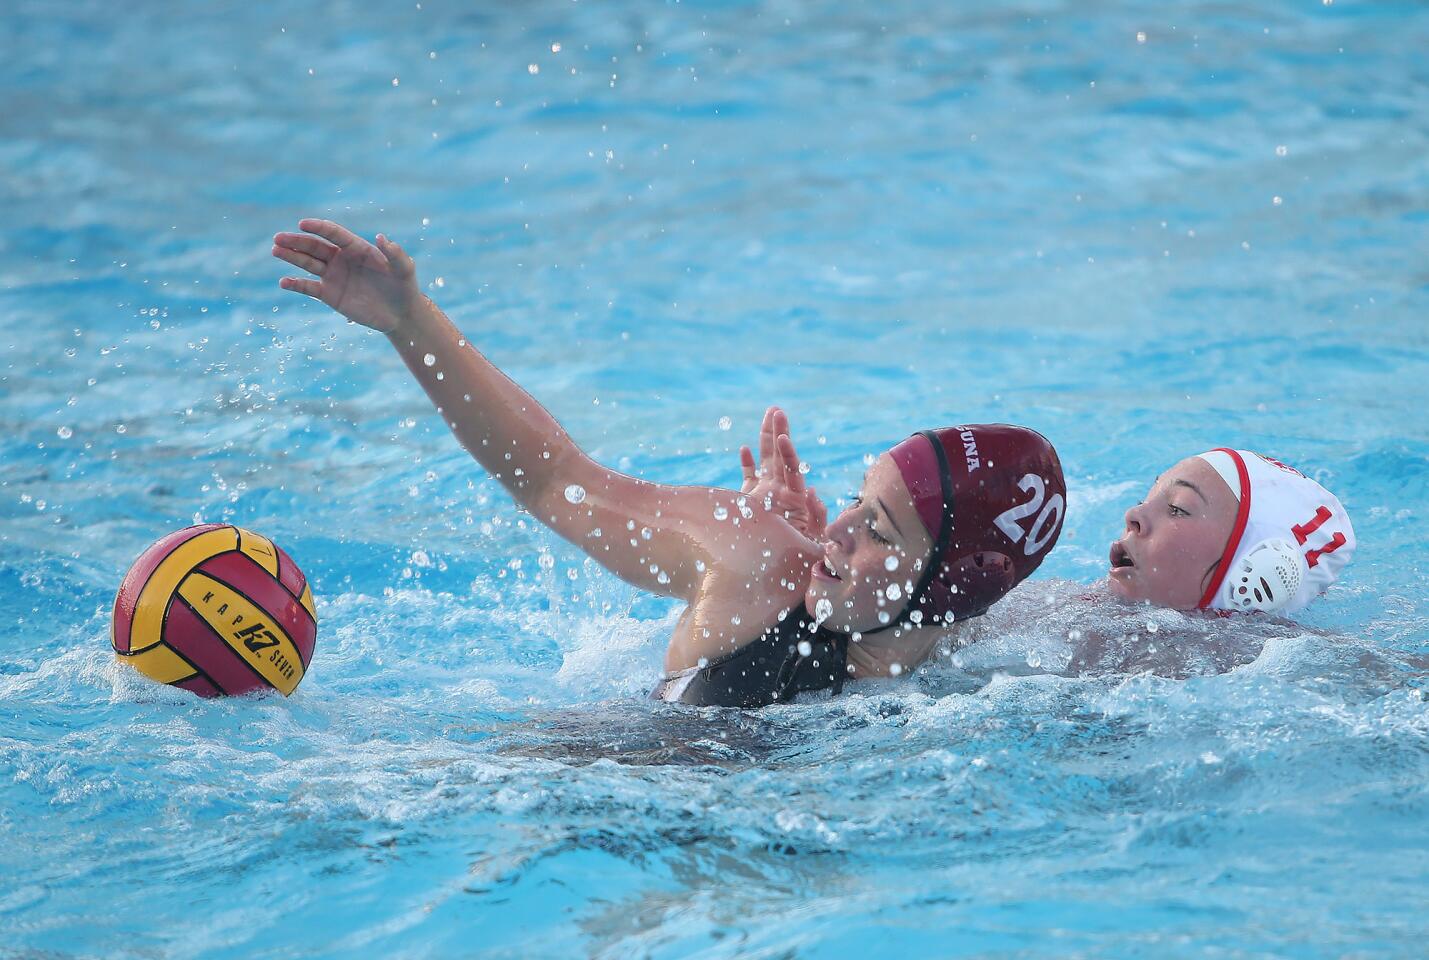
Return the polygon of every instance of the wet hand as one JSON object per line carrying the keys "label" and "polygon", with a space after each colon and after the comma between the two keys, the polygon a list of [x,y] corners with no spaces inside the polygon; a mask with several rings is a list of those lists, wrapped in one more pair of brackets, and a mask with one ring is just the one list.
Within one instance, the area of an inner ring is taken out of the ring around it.
{"label": "wet hand", "polygon": [[805,485],[801,464],[790,435],[787,415],[777,407],[772,406],[765,412],[760,435],[760,454],[757,468],[753,453],[748,446],[741,447],[740,456],[743,479],[740,492],[753,499],[755,506],[777,511],[804,536],[816,541],[822,540],[827,524],[827,510],[814,489]]}
{"label": "wet hand", "polygon": [[293,264],[320,279],[283,277],[280,287],[318,299],[352,321],[390,335],[400,328],[424,299],[417,285],[414,261],[399,245],[378,233],[376,246],[336,223],[320,219],[302,219],[298,225],[302,233],[277,233],[273,240],[272,256]]}

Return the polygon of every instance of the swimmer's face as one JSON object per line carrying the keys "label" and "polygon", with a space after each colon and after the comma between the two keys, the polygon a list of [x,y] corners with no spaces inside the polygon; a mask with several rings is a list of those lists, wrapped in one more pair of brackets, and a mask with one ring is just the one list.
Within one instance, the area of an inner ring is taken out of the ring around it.
{"label": "swimmer's face", "polygon": [[1145,499],[1125,514],[1126,529],[1122,538],[1112,544],[1110,553],[1109,590],[1118,597],[1183,610],[1196,608],[1229,539],[1239,505],[1235,496],[1213,467],[1197,456],[1179,462],[1159,478]]}
{"label": "swimmer's face", "polygon": [[908,596],[919,580],[933,546],[895,461],[885,452],[867,473],[858,498],[827,526],[824,559],[815,565],[805,599],[808,610],[819,616],[821,600],[828,603],[829,615],[824,624],[842,633],[865,632],[889,625],[906,608]]}

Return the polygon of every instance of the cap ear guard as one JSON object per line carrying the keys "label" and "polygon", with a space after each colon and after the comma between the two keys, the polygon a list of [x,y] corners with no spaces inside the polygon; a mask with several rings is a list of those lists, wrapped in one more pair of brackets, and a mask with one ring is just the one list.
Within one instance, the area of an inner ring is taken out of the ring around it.
{"label": "cap ear guard", "polygon": [[1282,539],[1269,539],[1261,542],[1237,560],[1227,572],[1219,606],[1228,610],[1246,612],[1254,610],[1270,613],[1284,609],[1293,601],[1299,591],[1304,574],[1302,556],[1289,541]]}
{"label": "cap ear guard", "polygon": [[979,616],[1017,584],[1015,563],[1008,555],[993,551],[979,551],[943,565],[942,573],[928,584],[927,591],[935,606],[944,611],[940,620],[949,623]]}

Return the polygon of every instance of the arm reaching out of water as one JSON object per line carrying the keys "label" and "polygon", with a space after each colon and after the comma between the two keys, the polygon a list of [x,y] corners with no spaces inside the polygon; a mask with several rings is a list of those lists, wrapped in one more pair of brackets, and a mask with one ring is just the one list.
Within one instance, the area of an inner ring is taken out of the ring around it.
{"label": "arm reaching out of water", "polygon": [[708,569],[743,550],[752,530],[741,537],[724,519],[739,516],[742,497],[732,490],[652,484],[605,468],[589,458],[536,400],[487,360],[418,287],[413,259],[397,244],[379,233],[376,246],[330,220],[304,219],[298,224],[303,233],[278,233],[272,255],[314,274],[318,279],[285,277],[279,285],[322,301],[352,321],[386,334],[462,445],[535,517],[626,581],[653,592],[694,601]]}

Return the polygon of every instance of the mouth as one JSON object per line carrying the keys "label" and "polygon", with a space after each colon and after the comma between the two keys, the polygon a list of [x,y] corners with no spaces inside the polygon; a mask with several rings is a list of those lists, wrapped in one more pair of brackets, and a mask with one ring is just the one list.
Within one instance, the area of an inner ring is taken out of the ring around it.
{"label": "mouth", "polygon": [[1122,569],[1135,568],[1135,563],[1124,545],[1120,540],[1111,545],[1109,558],[1110,566],[1113,571]]}
{"label": "mouth", "polygon": [[811,571],[814,578],[819,579],[837,582],[841,582],[843,578],[837,573],[828,557],[826,556],[815,563]]}

